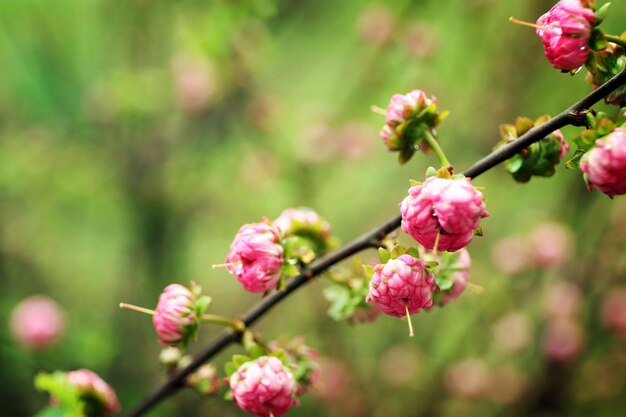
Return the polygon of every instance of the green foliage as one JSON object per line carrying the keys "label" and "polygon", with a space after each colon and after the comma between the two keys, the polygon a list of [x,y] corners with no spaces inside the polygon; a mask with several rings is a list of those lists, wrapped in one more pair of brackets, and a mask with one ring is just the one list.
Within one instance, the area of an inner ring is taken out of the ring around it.
{"label": "green foliage", "polygon": [[76,387],[70,383],[65,373],[59,371],[52,373],[40,373],[35,377],[34,384],[37,390],[47,392],[53,398],[57,404],[42,411],[36,417],[84,417],[83,413],[85,404],[80,398],[79,393]]}

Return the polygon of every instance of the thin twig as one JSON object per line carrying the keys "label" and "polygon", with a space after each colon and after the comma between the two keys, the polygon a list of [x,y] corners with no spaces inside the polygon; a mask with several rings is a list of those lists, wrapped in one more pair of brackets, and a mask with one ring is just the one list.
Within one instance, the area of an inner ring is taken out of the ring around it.
{"label": "thin twig", "polygon": [[[531,129],[516,140],[500,148],[478,161],[463,173],[466,177],[474,178],[503,162],[531,144],[540,140],[552,132],[567,125],[584,126],[584,111],[618,88],[626,83],[626,69],[591,93],[547,122]],[[241,319],[246,327],[250,327],[272,308],[293,292],[326,270],[345,259],[361,251],[371,247],[371,241],[381,239],[398,228],[402,217],[398,215],[380,226],[371,230],[336,250],[317,260],[307,267],[289,283],[284,291],[274,292],[256,305]],[[238,339],[238,335],[231,331],[224,331],[200,352],[188,366],[175,374],[162,385],[158,387],[129,412],[125,417],[139,417],[184,386],[185,378],[199,367]]]}

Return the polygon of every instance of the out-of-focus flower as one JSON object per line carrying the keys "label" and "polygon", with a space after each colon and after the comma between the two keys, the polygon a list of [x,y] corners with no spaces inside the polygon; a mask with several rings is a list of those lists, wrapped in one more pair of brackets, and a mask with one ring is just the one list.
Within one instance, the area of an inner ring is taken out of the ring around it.
{"label": "out-of-focus flower", "polygon": [[418,374],[421,362],[418,354],[414,346],[402,345],[396,345],[387,350],[381,357],[378,362],[378,371],[381,378],[388,383],[393,386],[399,387],[408,386],[415,381]]}
{"label": "out-of-focus flower", "polygon": [[453,396],[465,399],[472,399],[477,398],[485,394],[489,389],[489,372],[484,362],[477,359],[470,359],[458,363],[449,368],[445,374],[444,379],[444,384],[446,388]]}
{"label": "out-of-focus flower", "polygon": [[608,135],[596,141],[596,146],[584,155],[580,162],[581,171],[585,174],[589,190],[595,188],[612,198],[616,195],[626,194],[626,129],[622,128],[616,128]]}
{"label": "out-of-focus flower", "polygon": [[430,24],[425,22],[418,22],[407,27],[403,36],[403,43],[404,47],[410,55],[420,58],[425,58],[434,55],[438,47],[438,38],[436,34],[436,28]]}
{"label": "out-of-focus flower", "polygon": [[501,317],[494,325],[492,329],[493,343],[495,348],[500,351],[508,354],[512,354],[520,351],[527,347],[530,342],[533,330],[531,323],[526,314],[519,312],[512,312]]}
{"label": "out-of-focus flower", "polygon": [[360,16],[357,23],[359,35],[368,45],[372,45],[379,46],[385,43],[390,39],[395,23],[394,17],[388,8],[381,6],[375,6],[367,9]]}
{"label": "out-of-focus flower", "polygon": [[219,376],[214,366],[210,364],[205,364],[201,366],[193,373],[187,377],[187,384],[194,387],[199,392],[204,395],[210,396],[217,395],[222,385],[222,380]]}
{"label": "out-of-focus flower", "polygon": [[402,230],[427,249],[433,249],[437,242],[437,250],[443,250],[453,252],[465,247],[470,243],[480,223],[480,219],[488,216],[483,199],[482,193],[472,186],[469,179],[449,179],[430,177],[425,182],[409,189],[409,195],[402,202],[400,208],[402,216]]}
{"label": "out-of-focus flower", "polygon": [[250,103],[248,109],[248,117],[251,123],[257,128],[262,131],[267,132],[271,131],[273,127],[273,123],[278,119],[280,112],[280,108],[281,106],[278,98],[268,95],[262,95],[253,99]]}
{"label": "out-of-focus flower", "polygon": [[277,162],[272,154],[260,151],[258,152],[250,152],[243,157],[240,164],[240,174],[244,183],[249,187],[255,190],[261,189],[270,185],[276,180],[278,171]]}
{"label": "out-of-focus flower", "polygon": [[268,291],[276,287],[281,277],[283,262],[283,249],[280,244],[281,236],[280,232],[275,226],[265,223],[244,224],[239,230],[230,248],[226,261],[228,271],[236,276],[246,290],[253,292],[261,292]]}
{"label": "out-of-focus flower", "polygon": [[283,236],[294,235],[314,235],[322,239],[326,239],[332,234],[332,229],[329,223],[314,210],[306,207],[292,208],[285,209],[273,223],[281,232]]}
{"label": "out-of-focus flower", "polygon": [[523,239],[513,236],[509,236],[498,241],[492,249],[491,256],[492,262],[499,271],[507,275],[514,275],[524,271],[528,268],[532,260],[529,248],[527,244]]}
{"label": "out-of-focus flower", "polygon": [[542,39],[545,55],[553,67],[565,71],[575,70],[584,64],[590,51],[587,45],[596,19],[595,13],[590,9],[583,6],[581,0],[561,0],[546,13],[539,18],[536,23],[540,27],[536,29],[537,35]]}
{"label": "out-of-focus flower", "polygon": [[626,288],[611,288],[607,293],[603,301],[601,309],[601,315],[602,323],[608,328],[618,332],[626,334]]}
{"label": "out-of-focus flower", "polygon": [[368,126],[363,123],[357,122],[349,122],[339,128],[336,134],[336,139],[339,149],[340,154],[349,159],[358,160],[362,160],[368,156],[373,150],[374,143],[371,139],[370,130]]}
{"label": "out-of-focus flower", "polygon": [[9,320],[11,332],[14,338],[23,346],[29,349],[45,349],[61,338],[64,334],[65,324],[64,316],[62,308],[54,301],[46,296],[39,295],[35,295],[26,298],[19,303],[14,309]]}
{"label": "out-of-focus flower", "polygon": [[485,393],[487,397],[492,401],[499,404],[511,404],[520,398],[527,386],[527,378],[518,370],[510,366],[503,366],[491,370],[489,380],[489,388]]}
{"label": "out-of-focus flower", "polygon": [[207,109],[213,102],[216,96],[218,83],[216,79],[216,72],[211,62],[204,58],[194,58],[183,56],[176,57],[172,64],[172,71],[175,97],[179,105],[186,111],[193,113],[199,113]]}
{"label": "out-of-focus flower", "polygon": [[311,393],[314,396],[325,402],[334,403],[345,399],[345,394],[348,390],[351,384],[350,371],[342,362],[329,358],[324,358],[320,364],[320,372],[318,381]]}
{"label": "out-of-focus flower", "polygon": [[120,411],[120,404],[114,391],[105,381],[92,371],[87,369],[78,369],[80,370],[70,371],[66,373],[69,383],[76,387],[80,398],[85,404],[85,413],[86,417],[109,417]]}
{"label": "out-of-focus flower", "polygon": [[277,358],[268,356],[262,356],[252,361],[244,362],[230,378],[229,382],[233,398],[239,408],[258,417],[280,417],[292,407],[299,405],[296,395],[297,384],[290,370]]}
{"label": "out-of-focus flower", "polygon": [[561,224],[554,222],[546,222],[535,227],[531,234],[531,250],[533,259],[536,265],[547,268],[560,266],[570,257],[572,245],[572,237],[570,232]]}
{"label": "out-of-focus flower", "polygon": [[300,137],[298,153],[301,160],[308,163],[315,164],[321,164],[326,163],[333,159],[337,156],[337,143],[334,138],[335,134],[329,125],[324,123],[319,123],[306,128]]}
{"label": "out-of-focus flower", "polygon": [[163,291],[159,298],[155,312],[152,318],[155,329],[160,338],[161,344],[172,345],[181,342],[189,336],[197,322],[196,311],[193,294],[190,290],[183,286],[178,284],[169,284]]}
{"label": "out-of-focus flower", "polygon": [[543,336],[543,348],[546,355],[549,359],[555,362],[567,362],[576,358],[582,351],[584,347],[584,334],[579,324],[571,319],[558,318],[550,320]]}
{"label": "out-of-focus flower", "polygon": [[431,309],[433,302],[433,293],[436,285],[434,276],[426,269],[426,265],[421,260],[408,255],[402,255],[396,259],[391,259],[385,264],[379,264],[374,267],[374,274],[370,282],[369,293],[366,300],[374,302],[380,310],[386,314],[397,317],[404,317],[407,313],[414,314],[424,309]]}
{"label": "out-of-focus flower", "polygon": [[569,282],[559,282],[548,287],[545,295],[544,306],[546,314],[549,319],[571,319],[576,318],[580,310],[582,299],[582,292],[578,286]]}

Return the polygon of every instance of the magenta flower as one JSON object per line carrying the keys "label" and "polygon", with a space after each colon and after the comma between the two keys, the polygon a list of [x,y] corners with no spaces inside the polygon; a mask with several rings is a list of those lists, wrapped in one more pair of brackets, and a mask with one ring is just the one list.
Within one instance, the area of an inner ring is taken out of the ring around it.
{"label": "magenta flower", "polygon": [[408,255],[402,255],[395,259],[391,259],[385,264],[379,264],[374,267],[374,273],[369,286],[369,295],[365,298],[367,302],[373,301],[380,310],[386,314],[397,317],[404,317],[408,308],[409,314],[414,314],[424,309],[431,309],[433,302],[433,294],[436,284],[433,274],[428,271],[425,264],[421,260]]}
{"label": "magenta flower", "polygon": [[595,188],[612,198],[616,195],[626,194],[626,129],[622,128],[616,128],[608,135],[596,141],[596,146],[586,153],[582,158],[580,162],[580,167],[582,171],[586,176],[587,183],[590,190]]}
{"label": "magenta flower", "polygon": [[15,339],[23,346],[29,349],[45,349],[58,340],[63,336],[65,325],[63,312],[60,306],[50,298],[40,295],[36,295],[25,298],[17,305],[11,314],[10,321],[10,329]]}
{"label": "magenta flower", "polygon": [[458,180],[430,177],[423,183],[409,189],[409,194],[400,205],[402,217],[401,229],[427,249],[432,250],[437,242],[437,250],[443,250],[453,252],[465,247],[470,243],[482,217],[488,216],[483,199],[482,193],[472,186],[468,178]]}
{"label": "magenta flower", "polygon": [[255,360],[244,363],[238,369],[230,378],[229,382],[233,399],[239,408],[258,417],[279,417],[286,413],[291,407],[299,405],[296,395],[297,389],[297,384],[290,370],[276,357],[262,356]]}
{"label": "magenta flower", "polygon": [[542,39],[545,55],[553,67],[565,71],[575,70],[584,64],[590,51],[587,45],[596,17],[592,9],[584,8],[580,0],[561,0],[546,13],[539,18],[536,23],[540,27],[536,29],[536,33]]}
{"label": "magenta flower", "polygon": [[464,291],[467,285],[469,278],[469,269],[471,265],[471,258],[468,251],[462,248],[459,252],[454,254],[455,258],[448,266],[453,281],[453,285],[450,289],[441,292],[442,297],[438,304],[439,306],[443,306],[453,300],[459,297]]}
{"label": "magenta flower", "polygon": [[171,284],[165,288],[159,298],[155,312],[152,318],[155,329],[160,338],[160,343],[167,345],[174,345],[185,340],[193,330],[197,322],[196,311],[194,296],[190,290],[183,286],[178,284]]}
{"label": "magenta flower", "polygon": [[87,417],[108,417],[113,415],[120,410],[120,405],[114,390],[101,378],[93,372],[87,369],[78,369],[80,370],[70,371],[66,373],[68,380],[78,390],[79,398],[85,402],[85,413]]}
{"label": "magenta flower", "polygon": [[253,292],[261,292],[268,291],[276,287],[281,277],[283,262],[283,249],[280,244],[281,234],[278,228],[272,225],[264,223],[245,224],[240,228],[231,246],[226,261],[228,271],[236,276],[246,290]]}

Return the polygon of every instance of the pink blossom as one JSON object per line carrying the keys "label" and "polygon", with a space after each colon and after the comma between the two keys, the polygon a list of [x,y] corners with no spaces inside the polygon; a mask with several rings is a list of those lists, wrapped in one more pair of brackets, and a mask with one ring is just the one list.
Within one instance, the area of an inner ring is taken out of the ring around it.
{"label": "pink blossom", "polygon": [[16,306],[11,315],[10,320],[10,329],[15,339],[23,346],[30,349],[43,349],[48,347],[63,336],[65,325],[63,312],[60,306],[50,298],[40,295],[34,295],[23,300]]}
{"label": "pink blossom", "polygon": [[394,94],[391,98],[390,103],[386,110],[386,124],[392,127],[397,126],[413,116],[417,114],[417,110],[424,108],[437,103],[437,100],[435,96],[428,98],[424,92],[416,89],[406,94]]}
{"label": "pink blossom", "polygon": [[183,341],[188,334],[192,326],[196,323],[197,319],[195,312],[194,297],[190,290],[183,286],[178,284],[171,284],[165,288],[159,298],[155,313],[152,318],[155,329],[161,339],[161,344],[172,345]]}
{"label": "pink blossom", "polygon": [[437,249],[453,252],[465,247],[470,243],[473,238],[475,230],[479,227],[480,219],[488,216],[483,199],[482,193],[472,186],[469,179],[456,180],[430,177],[423,184],[409,188],[409,194],[401,204],[400,209],[402,216],[401,229],[427,249],[434,249],[439,234]]}
{"label": "pink blossom", "polygon": [[536,29],[537,35],[541,37],[544,47],[545,56],[555,68],[565,71],[575,70],[584,64],[590,51],[587,45],[596,19],[594,12],[590,9],[583,7],[581,0],[561,0],[546,13],[539,18],[536,23],[541,27]]}
{"label": "pink blossom", "polygon": [[410,315],[425,309],[431,309],[433,302],[433,294],[436,285],[434,276],[426,268],[424,262],[409,255],[402,255],[396,259],[391,259],[385,264],[379,264],[374,267],[374,273],[369,286],[369,295],[365,298],[367,302],[373,301],[383,313],[397,317],[405,317],[407,308]]}
{"label": "pink blossom", "polygon": [[87,414],[88,417],[108,417],[113,415],[120,410],[120,404],[114,391],[106,382],[93,372],[87,369],[78,369],[80,370],[70,371],[66,373],[69,382],[77,388],[80,397],[89,405],[89,402],[94,400],[98,402],[96,406],[89,407],[86,409],[97,410],[103,409],[103,411],[96,414]]}
{"label": "pink blossom", "polygon": [[258,417],[280,417],[292,407],[299,405],[296,395],[297,384],[290,370],[276,357],[262,356],[255,360],[244,363],[239,368],[230,378],[229,382],[233,398],[239,408]]}
{"label": "pink blossom", "polygon": [[509,236],[498,241],[492,249],[491,257],[492,261],[497,269],[504,274],[509,275],[514,275],[524,271],[531,263],[531,259],[530,249],[527,244],[523,239],[513,236]]}
{"label": "pink blossom", "polygon": [[586,176],[589,190],[595,188],[612,198],[616,195],[626,194],[626,129],[622,128],[616,128],[608,135],[601,139],[596,141],[596,146],[583,156],[580,163],[580,167],[582,171]]}
{"label": "pink blossom", "polygon": [[276,287],[281,277],[283,261],[283,249],[280,244],[281,238],[280,230],[275,226],[265,223],[254,223],[241,226],[231,246],[226,259],[228,271],[236,276],[246,290],[253,292],[261,292],[268,291]]}
{"label": "pink blossom", "polygon": [[489,371],[484,361],[476,359],[468,359],[453,365],[446,373],[444,377],[444,385],[451,394],[456,397],[468,399],[476,398],[485,394],[489,389]]}
{"label": "pink blossom", "polygon": [[493,344],[496,349],[504,353],[511,354],[519,352],[525,349],[529,344],[531,340],[533,332],[533,327],[531,322],[526,314],[521,312],[512,312],[503,316],[496,322],[492,328]]}
{"label": "pink blossom", "polygon": [[545,297],[544,304],[546,315],[549,319],[573,319],[577,317],[580,311],[582,300],[582,292],[578,286],[570,282],[559,282],[548,287]]}

